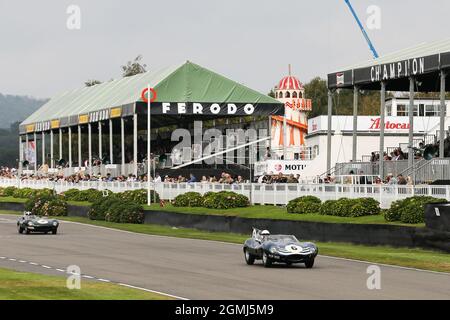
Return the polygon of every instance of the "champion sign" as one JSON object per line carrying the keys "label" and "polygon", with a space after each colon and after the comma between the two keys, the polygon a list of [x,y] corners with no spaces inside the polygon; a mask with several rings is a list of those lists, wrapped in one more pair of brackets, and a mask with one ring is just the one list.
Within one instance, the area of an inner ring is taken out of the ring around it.
{"label": "champion sign", "polygon": [[417,75],[425,73],[425,58],[415,58],[417,59],[406,60],[404,61],[381,65],[371,67],[370,72],[370,77],[372,82],[379,82],[379,81],[396,79],[413,75]]}

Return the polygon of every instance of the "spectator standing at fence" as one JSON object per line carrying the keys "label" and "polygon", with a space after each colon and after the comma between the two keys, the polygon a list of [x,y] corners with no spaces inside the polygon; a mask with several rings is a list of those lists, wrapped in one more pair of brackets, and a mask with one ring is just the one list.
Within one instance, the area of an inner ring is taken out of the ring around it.
{"label": "spectator standing at fence", "polygon": [[197,179],[191,172],[189,180],[188,179],[187,183],[196,183],[197,181]]}
{"label": "spectator standing at fence", "polygon": [[407,185],[407,181],[402,174],[399,174],[397,177],[398,185]]}

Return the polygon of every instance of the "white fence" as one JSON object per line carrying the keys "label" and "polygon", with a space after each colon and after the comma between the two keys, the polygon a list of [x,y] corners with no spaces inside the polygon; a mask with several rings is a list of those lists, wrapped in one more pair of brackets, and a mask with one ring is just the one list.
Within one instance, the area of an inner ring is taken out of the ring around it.
{"label": "white fence", "polygon": [[[340,184],[236,184],[200,183],[157,183],[152,185],[160,195],[162,199],[173,200],[177,195],[189,192],[198,192],[202,194],[209,192],[232,191],[247,196],[253,204],[285,205],[291,200],[301,196],[312,195],[324,200],[333,200],[345,197],[350,198],[370,197],[379,201],[382,208],[388,208],[393,201],[417,195],[431,196],[450,200],[450,186],[432,186],[428,185],[418,186],[383,185],[362,185]],[[91,181],[75,183],[62,182],[55,182],[43,180],[27,180],[21,181],[14,179],[0,179],[0,187],[13,186],[23,188],[27,187],[36,189],[47,188],[53,189],[59,193],[75,188],[83,190],[92,188],[100,190],[108,189],[113,192],[122,192],[128,190],[145,189],[147,185],[141,182],[103,182]]]}

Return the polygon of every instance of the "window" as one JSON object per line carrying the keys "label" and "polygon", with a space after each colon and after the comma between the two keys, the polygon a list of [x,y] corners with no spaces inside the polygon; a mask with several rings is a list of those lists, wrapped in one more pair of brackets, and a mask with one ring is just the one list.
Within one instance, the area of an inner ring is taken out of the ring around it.
{"label": "window", "polygon": [[279,98],[283,98],[283,94],[280,90],[279,94]]}
{"label": "window", "polygon": [[303,95],[301,91],[299,94],[299,98],[303,98]]}
{"label": "window", "polygon": [[290,98],[290,92],[287,91],[285,94],[285,98]]}
{"label": "window", "polygon": [[[397,106],[397,116],[409,116],[409,105],[399,104]],[[418,114],[418,105],[414,105],[413,114],[415,116],[419,115]]]}
{"label": "window", "polygon": [[386,105],[386,115],[388,116],[392,116],[392,105]]}
{"label": "window", "polygon": [[406,105],[400,104],[398,104],[397,107],[397,116],[407,116],[407,109]]}
{"label": "window", "polygon": [[426,105],[425,108],[425,116],[431,117],[435,116],[439,116],[440,114],[439,105]]}
{"label": "window", "polygon": [[293,92],[292,97],[293,98],[297,98],[297,92]]}

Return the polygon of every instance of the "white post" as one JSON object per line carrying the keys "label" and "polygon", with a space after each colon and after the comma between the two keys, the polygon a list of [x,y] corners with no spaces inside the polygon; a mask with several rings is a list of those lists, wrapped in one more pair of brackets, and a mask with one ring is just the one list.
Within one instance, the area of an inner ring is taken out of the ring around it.
{"label": "white post", "polygon": [[138,141],[138,116],[136,112],[133,116],[133,161],[134,165],[133,170],[135,175],[137,176],[137,157],[138,151],[137,153],[138,144],[137,139]]}
{"label": "white post", "polygon": [[[26,133],[25,138],[25,154],[28,155],[28,148],[29,138],[28,133]],[[29,161],[29,158],[28,160],[26,156],[25,160]],[[28,165],[26,169],[28,170]]]}
{"label": "white post", "polygon": [[112,164],[114,163],[113,154],[113,121],[111,118],[109,121],[109,144],[110,160],[110,164]]}
{"label": "white post", "polygon": [[100,120],[98,123],[98,145],[99,143],[98,150],[98,158],[101,159],[103,158],[102,153],[103,153],[102,146],[102,124]]}
{"label": "white post", "polygon": [[82,163],[81,146],[81,127],[82,126],[78,125],[78,167],[80,168],[82,167]]}
{"label": "white post", "polygon": [[42,131],[42,142],[41,140],[42,146],[42,164],[46,163],[45,162],[45,133],[46,132]]}
{"label": "white post", "polygon": [[54,141],[53,130],[50,130],[50,167],[53,168],[54,168]]}
{"label": "white post", "polygon": [[283,156],[283,160],[287,161],[287,121],[286,117],[287,117],[286,111],[286,107],[285,105],[285,109],[283,121]]}
{"label": "white post", "polygon": [[34,161],[35,159],[34,168],[36,174],[37,171],[37,161],[38,163],[37,158],[37,136],[36,132],[35,131],[33,135],[34,139],[35,149],[35,154]]}
{"label": "white post", "polygon": [[19,160],[18,167],[19,177],[22,173],[22,171],[23,155],[24,154],[23,150],[22,135],[19,135]]}
{"label": "white post", "polygon": [[124,126],[125,126],[123,117],[121,117],[121,156],[121,173],[124,174],[125,164],[125,131]]}
{"label": "white post", "polygon": [[150,85],[149,83],[147,90],[147,122],[147,205],[151,205],[150,187],[151,167],[151,162],[150,158],[151,150],[151,101],[151,94]]}
{"label": "white post", "polygon": [[92,174],[92,137],[92,128],[91,123],[88,123],[88,159],[89,173]]}
{"label": "white post", "polygon": [[59,142],[59,157],[58,161],[59,160],[63,158],[62,145],[62,130],[63,129],[59,128],[59,136],[58,134]]}
{"label": "white post", "polygon": [[68,156],[69,166],[71,169],[72,165],[72,130],[70,126],[68,128]]}

